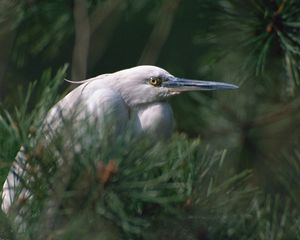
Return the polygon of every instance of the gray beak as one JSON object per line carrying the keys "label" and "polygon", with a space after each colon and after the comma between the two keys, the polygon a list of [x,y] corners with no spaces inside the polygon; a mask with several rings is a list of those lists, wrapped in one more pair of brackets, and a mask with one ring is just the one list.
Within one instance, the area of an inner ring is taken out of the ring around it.
{"label": "gray beak", "polygon": [[203,81],[194,80],[178,78],[172,78],[168,80],[164,82],[163,81],[162,87],[164,87],[168,88],[172,91],[177,92],[191,91],[208,90],[227,90],[236,89],[240,88],[237,85],[219,82]]}

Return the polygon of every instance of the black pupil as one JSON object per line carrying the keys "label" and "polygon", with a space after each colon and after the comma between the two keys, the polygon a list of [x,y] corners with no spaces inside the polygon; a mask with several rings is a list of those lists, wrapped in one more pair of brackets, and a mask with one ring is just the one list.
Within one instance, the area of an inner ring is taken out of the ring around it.
{"label": "black pupil", "polygon": [[159,85],[160,83],[160,79],[154,78],[152,80],[151,78],[151,83],[154,85]]}

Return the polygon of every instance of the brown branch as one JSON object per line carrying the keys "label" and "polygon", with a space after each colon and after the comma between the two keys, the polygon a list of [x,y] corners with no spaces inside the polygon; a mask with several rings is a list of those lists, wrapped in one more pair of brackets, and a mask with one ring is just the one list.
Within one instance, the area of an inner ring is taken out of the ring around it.
{"label": "brown branch", "polygon": [[89,18],[88,13],[87,4],[85,0],[74,0],[74,7],[73,12],[74,16],[75,34],[75,42],[73,51],[72,64],[72,80],[80,80],[85,79],[86,75],[87,67],[88,53],[89,47],[90,35]]}
{"label": "brown branch", "polygon": [[293,103],[281,107],[278,111],[270,113],[255,119],[252,125],[256,127],[261,127],[275,123],[283,120],[289,118],[287,117],[293,116],[300,111],[300,106],[294,103]]}
{"label": "brown branch", "polygon": [[154,64],[157,60],[163,46],[166,41],[168,36],[170,32],[174,17],[179,4],[180,0],[165,0],[162,5],[161,10],[147,44],[140,58],[138,63],[141,64]]}
{"label": "brown branch", "polygon": [[[273,112],[267,113],[264,115],[256,118],[252,120],[248,120],[244,121],[240,120],[237,115],[235,116],[234,117],[235,113],[228,108],[227,107],[225,111],[228,113],[228,109],[229,110],[232,121],[237,124],[237,128],[242,129],[246,127],[248,131],[249,130],[255,128],[263,128],[268,126],[269,125],[274,124],[287,119],[292,116],[296,117],[295,116],[296,114],[300,112],[299,101],[295,101],[290,103],[282,106],[278,110]],[[232,128],[228,128],[224,127],[226,128],[221,128],[213,129],[209,130],[207,136],[211,137],[216,136],[224,135],[228,135],[232,133]]]}
{"label": "brown branch", "polygon": [[[123,11],[126,6],[126,2],[122,0],[112,0],[108,1],[104,1],[98,4],[96,8],[93,11],[90,16],[90,23],[91,35],[89,57],[89,67],[93,67],[103,55],[105,51],[111,37],[118,24],[120,21]],[[93,49],[97,49],[97,51],[93,51]]]}
{"label": "brown branch", "polygon": [[287,0],[282,0],[281,4],[279,5],[277,9],[274,13],[272,17],[272,18],[271,22],[267,25],[266,30],[269,34],[270,33],[274,30],[272,29],[277,27],[276,26],[275,27],[274,22],[277,16],[279,16],[282,12],[284,8],[286,1]]}
{"label": "brown branch", "polygon": [[107,19],[111,19],[114,15],[117,12],[125,6],[121,0],[109,0],[111,1],[106,1],[102,3],[101,4],[100,2],[91,15],[90,19],[91,31],[91,35],[94,34],[98,27],[102,25]]}

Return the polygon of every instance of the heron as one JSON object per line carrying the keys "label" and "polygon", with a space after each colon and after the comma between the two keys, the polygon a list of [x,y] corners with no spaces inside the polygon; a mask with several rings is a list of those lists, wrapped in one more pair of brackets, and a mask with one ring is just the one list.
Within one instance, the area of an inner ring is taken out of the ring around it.
{"label": "heron", "polygon": [[[152,139],[156,140],[167,139],[171,136],[174,124],[173,111],[166,98],[185,92],[205,90],[223,90],[238,89],[237,85],[227,83],[186,79],[173,76],[165,70],[156,66],[144,65],[118,71],[114,73],[100,75],[96,77],[81,81],[67,81],[79,85],[52,107],[46,116],[44,123],[45,138],[49,140],[54,135],[63,127],[63,119],[70,117],[76,122],[84,120],[96,120],[97,124],[94,128],[98,135],[109,136],[112,140],[130,130],[134,138],[140,137]],[[24,159],[24,154],[22,148],[17,155],[16,159],[11,168],[3,187],[2,196],[2,210],[7,213],[17,197],[14,189],[20,184],[18,177],[24,171],[21,166]],[[77,128],[73,131],[79,131]]]}

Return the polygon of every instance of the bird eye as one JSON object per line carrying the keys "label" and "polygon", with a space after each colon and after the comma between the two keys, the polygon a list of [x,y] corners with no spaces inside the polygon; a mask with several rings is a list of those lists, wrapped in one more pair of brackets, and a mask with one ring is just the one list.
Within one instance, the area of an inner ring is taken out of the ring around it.
{"label": "bird eye", "polygon": [[162,82],[162,79],[158,77],[153,77],[155,78],[151,78],[149,81],[150,84],[156,87],[157,87],[161,86]]}

